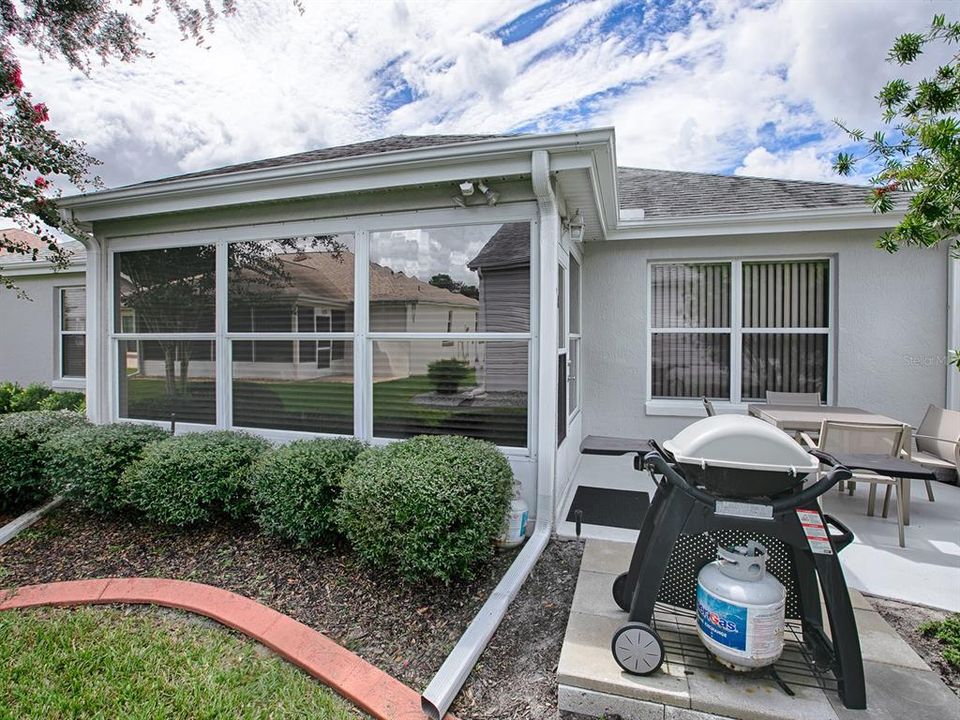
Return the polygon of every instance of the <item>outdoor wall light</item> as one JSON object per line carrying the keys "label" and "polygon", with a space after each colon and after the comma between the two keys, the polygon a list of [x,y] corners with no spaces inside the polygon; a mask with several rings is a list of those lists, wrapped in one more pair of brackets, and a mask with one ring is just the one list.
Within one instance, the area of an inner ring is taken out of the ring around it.
{"label": "outdoor wall light", "polygon": [[575,242],[582,242],[584,234],[585,225],[583,217],[579,209],[577,209],[573,217],[566,222],[566,226],[569,232],[571,240]]}
{"label": "outdoor wall light", "polygon": [[477,187],[484,195],[489,206],[495,206],[500,198],[500,194],[487,186],[484,181],[479,181]]}

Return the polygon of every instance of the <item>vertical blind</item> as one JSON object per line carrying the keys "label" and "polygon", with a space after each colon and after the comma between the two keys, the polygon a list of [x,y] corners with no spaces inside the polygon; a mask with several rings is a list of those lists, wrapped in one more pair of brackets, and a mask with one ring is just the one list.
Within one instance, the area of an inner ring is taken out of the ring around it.
{"label": "vertical blind", "polygon": [[[743,264],[743,278],[742,399],[747,400],[763,400],[767,391],[816,392],[826,401],[826,387],[829,319],[829,264],[827,260],[782,262],[752,262]],[[748,329],[785,329],[786,332],[751,333]],[[802,329],[810,332],[788,332]]]}
{"label": "vertical blind", "polygon": [[[650,266],[651,299],[651,391],[654,398],[694,398],[703,396],[731,400],[731,353],[741,353],[740,400],[764,399],[766,391],[818,392],[826,400],[830,300],[829,260],[743,262],[740,277],[732,277],[732,263],[678,263]],[[732,307],[733,283],[740,283],[741,307]]]}
{"label": "vertical blind", "polygon": [[[695,332],[699,329],[727,329],[730,325],[731,301],[730,263],[657,264],[651,267],[652,379],[652,395],[659,398],[730,397],[730,337],[728,332]],[[657,330],[679,330],[679,332],[657,332]]]}

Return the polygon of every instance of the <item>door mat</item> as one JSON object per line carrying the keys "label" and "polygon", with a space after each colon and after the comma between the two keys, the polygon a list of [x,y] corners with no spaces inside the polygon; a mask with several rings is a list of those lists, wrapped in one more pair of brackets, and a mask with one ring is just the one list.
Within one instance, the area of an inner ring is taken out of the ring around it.
{"label": "door mat", "polygon": [[649,505],[649,496],[647,492],[585,486],[578,486],[566,519],[570,522],[576,522],[576,511],[580,510],[582,514],[581,523],[635,530],[639,530]]}

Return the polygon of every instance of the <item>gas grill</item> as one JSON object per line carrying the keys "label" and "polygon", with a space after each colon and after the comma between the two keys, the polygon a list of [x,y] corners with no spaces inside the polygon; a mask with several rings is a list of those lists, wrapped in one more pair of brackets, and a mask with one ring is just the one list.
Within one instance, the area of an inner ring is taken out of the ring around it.
{"label": "gas grill", "polygon": [[[803,640],[819,668],[832,670],[837,682],[838,693],[846,708],[861,709],[866,707],[862,659],[855,618],[837,554],[853,540],[853,535],[839,520],[823,514],[816,499],[842,480],[852,477],[849,470],[823,454],[811,455],[784,432],[758,419],[744,416],[720,415],[693,423],[661,447],[651,441],[648,449],[634,448],[636,470],[649,470],[658,486],[643,522],[628,571],[619,576],[612,587],[616,603],[629,614],[628,622],[616,632],[610,646],[621,669],[634,674],[648,674],[658,669],[663,659],[663,645],[650,623],[658,600],[693,608],[698,567],[715,558],[716,541],[704,542],[704,537],[742,544],[747,537],[758,539],[787,560],[779,578],[788,591],[787,616],[801,621]],[[821,589],[830,629],[828,638],[821,610]],[[821,473],[821,461],[833,466]],[[681,578],[677,565],[686,567]]]}

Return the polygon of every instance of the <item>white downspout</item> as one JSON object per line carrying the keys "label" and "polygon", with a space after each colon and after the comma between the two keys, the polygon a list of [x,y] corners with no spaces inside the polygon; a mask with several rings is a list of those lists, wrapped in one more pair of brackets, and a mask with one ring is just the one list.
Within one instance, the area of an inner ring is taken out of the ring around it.
{"label": "white downspout", "polygon": [[505,615],[509,606],[541,555],[552,534],[554,509],[554,473],[556,450],[556,319],[555,315],[557,247],[560,232],[556,198],[551,185],[549,171],[549,153],[543,149],[532,152],[532,183],[539,207],[539,283],[539,381],[537,431],[537,517],[534,532],[420,697],[422,710],[431,720],[440,720],[445,714]]}
{"label": "white downspout", "polygon": [[[951,350],[960,350],[960,258],[948,255],[947,342],[946,350],[948,358]],[[946,370],[946,408],[954,410],[960,410],[960,369],[947,363]]]}

